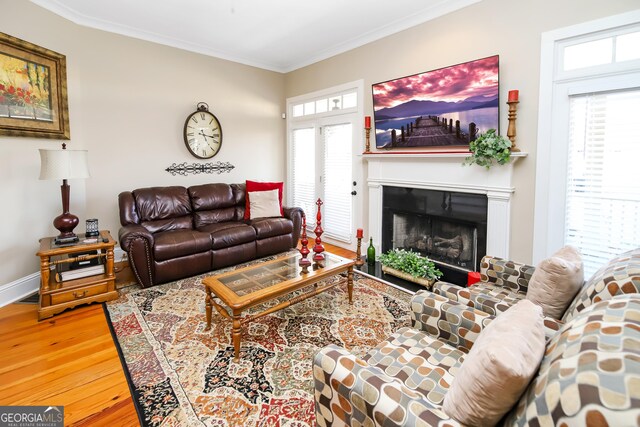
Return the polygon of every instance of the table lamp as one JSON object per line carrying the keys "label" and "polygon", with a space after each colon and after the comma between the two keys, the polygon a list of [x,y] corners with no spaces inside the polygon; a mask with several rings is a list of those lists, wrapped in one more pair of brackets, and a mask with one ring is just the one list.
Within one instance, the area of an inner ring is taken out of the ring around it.
{"label": "table lamp", "polygon": [[69,203],[70,187],[67,182],[68,179],[82,179],[90,177],[87,158],[87,150],[66,150],[66,144],[62,143],[62,149],[49,150],[51,149],[40,149],[41,165],[40,175],[39,180],[52,179],[62,179],[63,181],[61,188],[62,202],[62,207],[63,213],[54,219],[53,226],[61,232],[55,239],[55,244],[65,244],[78,242],[78,238],[73,230],[79,223],[78,217],[69,212]]}

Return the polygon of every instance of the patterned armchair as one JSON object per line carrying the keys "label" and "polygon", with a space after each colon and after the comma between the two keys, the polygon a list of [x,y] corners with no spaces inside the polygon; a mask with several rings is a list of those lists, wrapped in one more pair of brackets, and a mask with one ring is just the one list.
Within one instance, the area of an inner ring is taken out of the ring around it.
{"label": "patterned armchair", "polygon": [[[444,282],[436,282],[433,287],[433,292],[453,300],[493,315],[498,315],[526,296],[528,283],[535,268],[528,265],[486,256],[481,263],[481,281],[469,288],[464,288]],[[611,298],[617,295],[640,293],[640,247],[615,257],[597,271],[583,286],[560,319],[545,317],[545,326],[547,330],[547,338],[559,330],[562,325],[570,320],[587,307],[597,302]]]}
{"label": "patterned armchair", "polygon": [[480,281],[468,288],[463,288],[453,284],[441,281],[436,282],[433,287],[433,292],[490,314],[497,315],[505,311],[520,300],[525,298],[528,289],[528,285],[535,268],[529,265],[515,262],[492,256],[484,256],[481,261],[480,269],[481,277]]}
{"label": "patterned armchair", "polygon": [[[412,328],[402,328],[361,359],[336,346],[327,346],[315,356],[313,368],[317,426],[369,425],[402,426],[460,426],[442,410],[442,403],[451,384],[464,361],[467,351],[493,316],[422,290],[412,300]],[[538,371],[518,402],[503,419],[504,426],[542,425],[635,425],[640,418],[640,320],[640,295],[623,295],[593,304],[569,320],[547,343],[545,354]]]}

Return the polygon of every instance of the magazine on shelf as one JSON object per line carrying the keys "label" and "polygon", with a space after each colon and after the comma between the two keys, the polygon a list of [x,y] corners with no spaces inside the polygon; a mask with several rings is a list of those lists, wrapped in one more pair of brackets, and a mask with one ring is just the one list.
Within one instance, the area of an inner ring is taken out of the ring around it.
{"label": "magazine on shelf", "polygon": [[64,271],[56,272],[55,278],[57,282],[61,282],[95,275],[104,274],[105,270],[104,265],[100,264],[100,265],[93,266]]}
{"label": "magazine on shelf", "polygon": [[70,262],[64,262],[56,264],[55,279],[58,282],[62,282],[105,273],[105,268],[101,258],[97,257],[89,259],[83,259],[81,256],[96,255],[98,251],[91,251],[74,256],[75,260]]}

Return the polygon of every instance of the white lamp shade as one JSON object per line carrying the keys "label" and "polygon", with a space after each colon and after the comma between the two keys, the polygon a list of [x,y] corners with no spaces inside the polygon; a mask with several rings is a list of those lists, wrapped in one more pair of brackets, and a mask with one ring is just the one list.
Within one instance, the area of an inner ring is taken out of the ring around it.
{"label": "white lamp shade", "polygon": [[87,150],[56,150],[40,149],[41,163],[40,180],[55,179],[80,179],[89,178],[88,161]]}

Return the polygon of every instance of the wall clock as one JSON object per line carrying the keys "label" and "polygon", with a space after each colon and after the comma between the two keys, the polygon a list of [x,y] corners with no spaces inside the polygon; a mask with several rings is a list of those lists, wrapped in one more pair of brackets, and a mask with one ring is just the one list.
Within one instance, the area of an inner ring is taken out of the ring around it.
{"label": "wall clock", "polygon": [[222,142],[222,131],[220,123],[214,114],[210,112],[207,104],[200,101],[197,105],[197,110],[189,115],[185,122],[183,134],[185,144],[190,153],[194,156],[201,159],[208,159],[213,157],[219,152]]}

